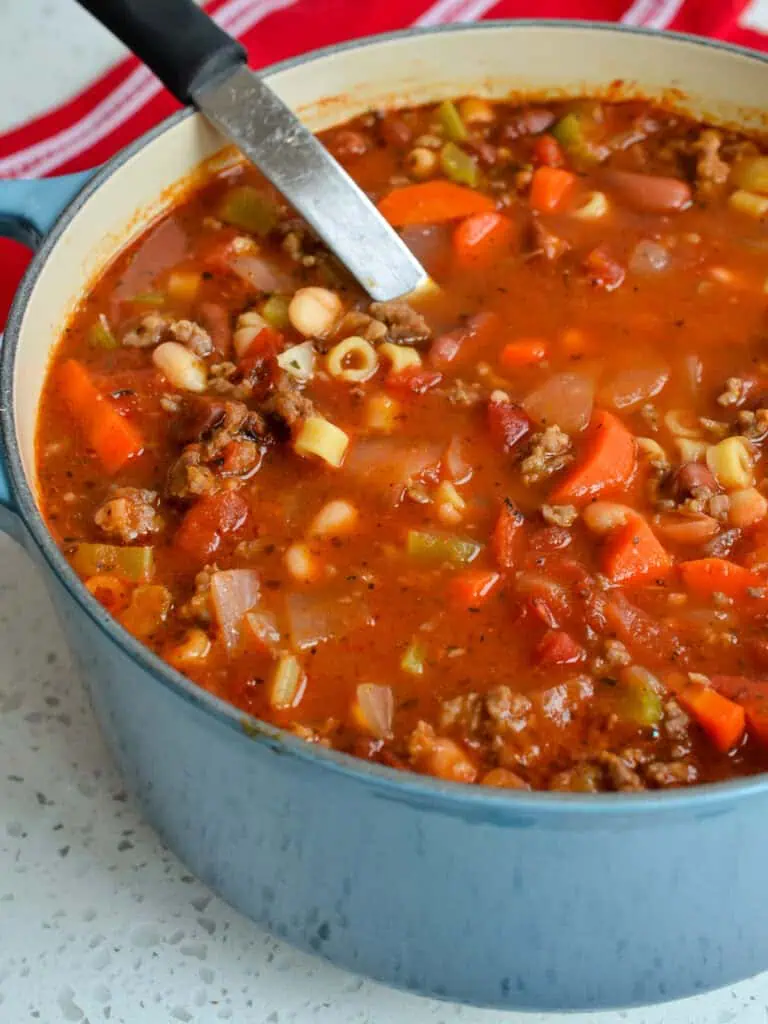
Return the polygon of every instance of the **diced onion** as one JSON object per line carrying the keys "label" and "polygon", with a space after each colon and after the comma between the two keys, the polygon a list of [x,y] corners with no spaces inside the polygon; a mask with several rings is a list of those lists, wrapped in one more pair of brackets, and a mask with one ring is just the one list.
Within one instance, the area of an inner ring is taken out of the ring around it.
{"label": "diced onion", "polygon": [[386,739],[391,735],[394,712],[394,698],[390,686],[366,683],[358,685],[355,713],[356,720],[375,737],[381,739]]}
{"label": "diced onion", "polygon": [[300,650],[308,649],[333,639],[343,638],[358,629],[373,623],[363,591],[343,592],[336,588],[324,587],[320,589],[308,589],[292,593],[287,597],[286,606],[291,643],[294,648]]}
{"label": "diced onion", "polygon": [[307,341],[300,344],[292,346],[286,349],[277,356],[277,363],[288,375],[301,382],[305,382],[311,379],[314,373],[315,363],[315,350],[311,341]]}
{"label": "diced onion", "polygon": [[600,219],[608,213],[609,206],[607,198],[603,192],[597,191],[593,191],[588,194],[583,202],[576,208],[571,211],[571,215],[581,220],[591,221]]}
{"label": "diced onion", "polygon": [[270,691],[270,703],[275,709],[284,710],[296,707],[300,703],[306,684],[306,677],[301,665],[294,654],[284,653],[280,657],[276,666]]}
{"label": "diced onion", "polygon": [[444,472],[455,484],[463,484],[469,481],[473,473],[473,467],[466,459],[462,450],[462,437],[453,436],[447,447],[443,459]]}
{"label": "diced onion", "polygon": [[244,623],[257,645],[272,653],[276,653],[281,640],[281,635],[274,616],[270,612],[250,610],[244,617]]}
{"label": "diced onion", "polygon": [[341,466],[349,444],[349,437],[344,431],[320,416],[310,416],[303,422],[294,442],[294,448],[297,454],[304,456],[317,456],[328,464],[336,468]]}
{"label": "diced onion", "polygon": [[431,470],[436,470],[441,456],[440,445],[423,442],[413,443],[394,438],[362,438],[355,443],[345,463],[345,472],[359,479],[385,500],[394,505],[400,501],[409,483]]}
{"label": "diced onion", "polygon": [[230,652],[237,647],[240,640],[243,617],[258,603],[260,596],[260,584],[258,572],[251,569],[234,569],[214,572],[211,579],[211,596],[217,620],[226,646]]}
{"label": "diced onion", "polygon": [[584,376],[571,373],[554,374],[542,387],[527,395],[522,404],[525,410],[534,421],[545,426],[556,425],[569,434],[583,430],[589,422],[592,414],[594,395],[594,385],[592,380]]}
{"label": "diced onion", "polygon": [[366,381],[375,374],[378,367],[378,358],[376,351],[370,343],[361,337],[351,336],[336,344],[328,353],[326,357],[326,366],[332,377],[346,382],[359,383]]}
{"label": "diced onion", "polygon": [[662,272],[668,269],[671,259],[668,249],[656,242],[649,240],[641,240],[634,248],[629,258],[628,269],[632,272],[639,274],[652,274]]}
{"label": "diced onion", "polygon": [[262,257],[248,253],[242,253],[229,258],[228,265],[235,274],[257,291],[270,292],[284,292],[291,291],[294,286],[292,277]]}
{"label": "diced onion", "polygon": [[668,369],[661,364],[629,367],[620,370],[601,388],[599,400],[602,404],[618,410],[630,410],[643,404],[660,393],[669,379]]}

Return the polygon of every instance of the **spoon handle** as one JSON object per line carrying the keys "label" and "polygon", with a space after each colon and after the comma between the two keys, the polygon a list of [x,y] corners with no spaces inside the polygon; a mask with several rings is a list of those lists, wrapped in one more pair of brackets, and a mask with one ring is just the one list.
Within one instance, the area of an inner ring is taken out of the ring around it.
{"label": "spoon handle", "polygon": [[248,67],[245,49],[219,27],[191,0],[76,0],[134,52],[183,103],[192,103],[270,179],[374,300],[389,300],[411,293],[430,282],[422,266],[360,188],[280,98]]}
{"label": "spoon handle", "polygon": [[79,4],[119,39],[156,74],[175,97],[185,104],[193,103],[193,91],[220,75],[247,63],[247,55],[243,46],[219,27],[206,13],[190,0],[76,0]]}

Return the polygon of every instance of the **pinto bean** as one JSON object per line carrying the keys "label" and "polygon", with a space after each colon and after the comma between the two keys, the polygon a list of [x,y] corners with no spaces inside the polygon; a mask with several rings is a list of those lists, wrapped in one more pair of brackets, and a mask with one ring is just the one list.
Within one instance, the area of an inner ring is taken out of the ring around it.
{"label": "pinto bean", "polygon": [[617,198],[640,212],[655,213],[667,213],[680,211],[688,207],[693,199],[690,186],[685,182],[675,178],[610,169],[602,172],[601,177],[602,184],[614,193]]}
{"label": "pinto bean", "polygon": [[719,489],[714,475],[704,463],[685,463],[680,467],[674,477],[673,488],[674,495],[677,500],[683,500],[691,496],[704,497],[715,495]]}

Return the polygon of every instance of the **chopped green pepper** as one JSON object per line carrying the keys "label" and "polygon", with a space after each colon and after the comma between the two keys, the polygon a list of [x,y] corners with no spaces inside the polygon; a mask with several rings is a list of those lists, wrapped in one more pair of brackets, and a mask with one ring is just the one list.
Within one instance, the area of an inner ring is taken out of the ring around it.
{"label": "chopped green pepper", "polygon": [[272,327],[278,330],[285,328],[289,323],[288,314],[289,300],[286,296],[274,294],[264,302],[260,310],[260,314],[267,322]]}
{"label": "chopped green pepper", "polygon": [[446,138],[454,142],[460,142],[468,139],[468,131],[455,104],[449,100],[446,100],[441,103],[438,109],[438,115],[442,129]]}
{"label": "chopped green pepper", "polygon": [[119,342],[115,337],[110,327],[108,320],[104,314],[100,314],[98,318],[91,326],[88,333],[89,344],[94,348],[113,349],[119,347]]}
{"label": "chopped green pepper", "polygon": [[423,644],[413,639],[404,653],[400,663],[400,668],[405,672],[412,675],[423,675],[425,669],[426,651]]}
{"label": "chopped green pepper", "polygon": [[652,674],[636,665],[622,671],[616,691],[617,710],[623,719],[640,727],[652,727],[658,725],[663,716],[663,702],[661,684]]}
{"label": "chopped green pepper", "polygon": [[154,307],[161,307],[165,305],[166,301],[166,295],[160,292],[148,292],[138,294],[132,297],[130,301],[135,304]]}
{"label": "chopped green pepper", "polygon": [[466,565],[472,563],[484,546],[472,539],[417,530],[409,530],[407,537],[407,553],[412,556],[421,560],[435,563],[448,562],[457,565]]}
{"label": "chopped green pepper", "polygon": [[146,582],[152,578],[154,567],[153,547],[149,546],[131,546],[121,547],[114,545],[84,542],[76,544],[70,555],[71,564],[78,574],[87,578],[103,573],[114,573],[129,581],[138,582]]}
{"label": "chopped green pepper", "polygon": [[566,114],[558,121],[554,125],[551,129],[551,133],[566,150],[575,149],[585,144],[585,137],[581,120],[575,113],[571,112]]}
{"label": "chopped green pepper", "polygon": [[221,220],[254,234],[265,236],[273,229],[279,218],[278,210],[273,202],[254,186],[242,185],[230,189],[224,197],[219,210],[219,216]]}
{"label": "chopped green pepper", "polygon": [[440,154],[440,161],[443,172],[453,182],[475,188],[479,179],[478,168],[474,159],[453,142],[448,142],[442,148]]}

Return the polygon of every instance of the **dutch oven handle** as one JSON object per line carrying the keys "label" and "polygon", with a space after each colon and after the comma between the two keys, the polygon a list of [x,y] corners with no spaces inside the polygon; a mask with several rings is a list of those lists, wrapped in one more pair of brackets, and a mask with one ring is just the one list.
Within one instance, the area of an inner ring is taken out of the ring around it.
{"label": "dutch oven handle", "polygon": [[[20,242],[36,250],[59,216],[79,192],[94,172],[87,171],[53,178],[34,180],[0,180],[0,236]],[[0,440],[0,530],[9,534],[22,543],[26,535],[11,489],[4,452],[4,445]]]}

